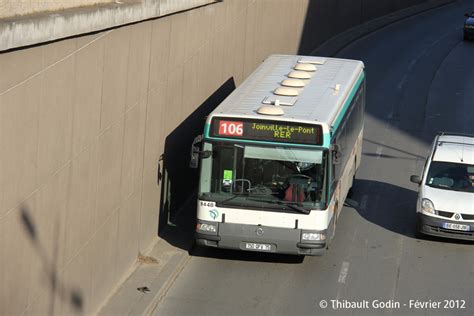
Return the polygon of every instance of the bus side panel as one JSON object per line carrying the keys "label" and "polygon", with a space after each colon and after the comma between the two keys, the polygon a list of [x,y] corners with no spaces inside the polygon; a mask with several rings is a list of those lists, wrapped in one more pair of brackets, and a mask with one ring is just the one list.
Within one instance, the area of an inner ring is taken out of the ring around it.
{"label": "bus side panel", "polygon": [[358,138],[356,146],[357,146],[356,155],[356,173],[359,168],[361,163],[362,155],[362,148],[363,140],[364,130],[362,127],[361,133]]}
{"label": "bus side panel", "polygon": [[358,138],[356,146],[357,146],[356,163],[356,173],[359,168],[361,163],[362,157],[362,151],[363,139],[364,131],[365,115],[365,111],[366,97],[365,93],[366,87],[366,81],[364,80],[362,84],[359,108],[360,122],[361,126],[361,133]]}
{"label": "bus side panel", "polygon": [[341,211],[349,190],[352,186],[355,173],[360,165],[362,150],[365,97],[365,82],[363,82],[355,96],[335,134],[334,142],[339,145],[340,151],[339,164],[333,165],[333,182],[332,187],[336,200],[337,207],[336,212],[338,216]]}
{"label": "bus side panel", "polygon": [[356,157],[356,147],[354,147],[349,156],[345,167],[340,177],[338,188],[337,192],[338,192],[337,200],[339,201],[338,204],[337,214],[339,217],[340,211],[341,211],[350,188],[351,188],[354,174],[356,170],[356,163],[355,165]]}
{"label": "bus side panel", "polygon": [[[344,202],[347,197],[349,191],[353,185],[353,180],[360,164],[362,150],[363,134],[363,128],[359,134],[356,140],[352,151],[348,158],[347,163],[340,180],[341,186],[339,200],[340,201]],[[342,205],[339,205],[340,209],[342,209]],[[342,202],[338,204],[343,204]]]}

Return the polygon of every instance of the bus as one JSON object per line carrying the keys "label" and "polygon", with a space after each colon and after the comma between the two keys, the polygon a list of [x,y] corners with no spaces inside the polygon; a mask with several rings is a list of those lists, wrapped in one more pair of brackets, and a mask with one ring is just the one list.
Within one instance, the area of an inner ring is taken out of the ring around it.
{"label": "bus", "polygon": [[365,75],[363,61],[311,56],[285,55],[271,55],[207,117],[203,134],[197,136],[192,144],[190,167],[200,168],[195,239],[196,245],[211,247],[263,252],[303,255],[322,255],[335,235],[337,221],[361,161],[364,119],[365,95]]}

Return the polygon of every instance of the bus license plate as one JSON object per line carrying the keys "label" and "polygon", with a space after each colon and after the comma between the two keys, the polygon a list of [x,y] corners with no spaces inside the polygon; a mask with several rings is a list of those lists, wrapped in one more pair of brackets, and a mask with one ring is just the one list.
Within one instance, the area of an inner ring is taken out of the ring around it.
{"label": "bus license plate", "polygon": [[443,226],[443,228],[455,230],[464,231],[470,231],[470,227],[471,226],[467,225],[452,223],[444,223]]}
{"label": "bus license plate", "polygon": [[250,243],[245,243],[245,249],[250,250],[267,251],[271,251],[271,245],[269,244]]}

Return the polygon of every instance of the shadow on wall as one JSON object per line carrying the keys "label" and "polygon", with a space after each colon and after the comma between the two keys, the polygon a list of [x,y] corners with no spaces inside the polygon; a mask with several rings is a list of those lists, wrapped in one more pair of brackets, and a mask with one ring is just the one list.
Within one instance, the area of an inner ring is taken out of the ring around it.
{"label": "shadow on wall", "polygon": [[213,110],[236,88],[234,79],[230,78],[223,84],[204,102],[175,129],[166,137],[163,157],[163,167],[162,176],[158,175],[162,180],[161,206],[160,211],[158,231],[159,236],[166,240],[173,245],[183,249],[188,250],[192,244],[195,224],[198,181],[199,176],[198,173],[199,169],[193,169],[189,168],[191,146],[193,141],[196,136],[203,133],[204,126],[207,115]]}
{"label": "shadow on wall", "polygon": [[64,302],[68,302],[74,311],[78,314],[83,314],[84,301],[80,289],[70,288],[61,282],[58,275],[57,266],[59,239],[59,224],[55,223],[53,236],[54,244],[53,253],[51,258],[49,257],[45,246],[41,241],[33,219],[28,208],[23,205],[20,210],[20,220],[25,233],[28,237],[39,258],[45,276],[48,281],[48,285],[51,293],[50,297],[49,310],[48,315],[55,315],[55,298],[58,297]]}
{"label": "shadow on wall", "polygon": [[299,47],[298,54],[306,55],[310,53],[326,41],[344,31],[366,22],[405,8],[426,2],[426,0],[413,0],[409,1],[389,0],[310,0],[308,4],[304,25]]}
{"label": "shadow on wall", "polygon": [[304,55],[310,53],[319,46],[332,37],[343,31],[363,22],[362,20],[363,0],[336,0],[332,1],[320,0],[312,0],[308,2],[303,29],[298,50],[298,54]]}

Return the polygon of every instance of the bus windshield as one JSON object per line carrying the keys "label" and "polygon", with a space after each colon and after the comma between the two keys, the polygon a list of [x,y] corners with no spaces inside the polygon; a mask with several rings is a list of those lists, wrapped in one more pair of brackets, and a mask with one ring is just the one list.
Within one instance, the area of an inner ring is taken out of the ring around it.
{"label": "bus windshield", "polygon": [[279,210],[290,212],[308,213],[310,209],[324,209],[326,204],[327,170],[327,152],[320,149],[306,149],[290,147],[268,147],[217,142],[213,143],[205,142],[202,150],[213,153],[206,158],[202,158],[199,194],[201,199],[213,201],[222,206]]}

